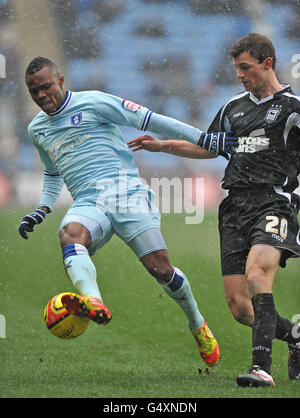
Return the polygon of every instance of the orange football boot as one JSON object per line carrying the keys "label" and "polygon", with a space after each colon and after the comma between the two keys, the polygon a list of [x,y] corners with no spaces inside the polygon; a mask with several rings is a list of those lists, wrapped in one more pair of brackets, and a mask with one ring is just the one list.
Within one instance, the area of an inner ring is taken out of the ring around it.
{"label": "orange football boot", "polygon": [[100,299],[88,296],[77,295],[71,294],[65,294],[61,299],[63,305],[71,314],[75,315],[88,318],[96,323],[105,325],[111,320],[112,316],[110,312]]}
{"label": "orange football boot", "polygon": [[192,333],[198,345],[199,351],[202,358],[207,365],[211,367],[215,366],[218,363],[220,355],[219,345],[218,345],[217,341],[209,329],[205,321],[203,326]]}

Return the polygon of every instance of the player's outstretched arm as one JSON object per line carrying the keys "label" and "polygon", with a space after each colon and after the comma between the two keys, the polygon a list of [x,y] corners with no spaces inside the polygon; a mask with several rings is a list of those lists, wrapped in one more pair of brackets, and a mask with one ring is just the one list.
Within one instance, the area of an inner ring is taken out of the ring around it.
{"label": "player's outstretched arm", "polygon": [[186,141],[173,139],[167,140],[159,140],[153,137],[148,135],[144,135],[131,140],[128,143],[129,148],[134,152],[141,150],[146,150],[152,152],[163,152],[183,157],[190,158],[206,159],[207,158],[215,158],[217,155],[211,153],[199,146]]}
{"label": "player's outstretched arm", "polygon": [[148,135],[138,137],[128,142],[128,146],[135,152],[143,149],[152,152],[163,152],[187,158],[195,158],[202,159],[213,158],[220,155],[229,160],[228,154],[235,154],[235,149],[239,144],[237,137],[233,136],[232,132],[215,132],[210,134],[203,133],[201,136],[197,145],[187,141],[171,139],[167,140],[160,140]]}
{"label": "player's outstretched arm", "polygon": [[158,134],[167,137],[179,140],[187,141],[199,146],[214,154],[223,156],[229,160],[227,153],[233,153],[233,148],[238,147],[238,138],[234,136],[232,132],[218,132],[206,133],[192,126],[169,117],[160,114],[152,113],[147,124],[144,124],[142,129],[147,130],[155,134]]}
{"label": "player's outstretched arm", "polygon": [[33,232],[33,230],[34,226],[43,222],[48,212],[48,208],[46,207],[41,207],[43,208],[39,208],[25,216],[23,218],[19,227],[19,232],[22,238],[27,239],[28,239],[28,232]]}

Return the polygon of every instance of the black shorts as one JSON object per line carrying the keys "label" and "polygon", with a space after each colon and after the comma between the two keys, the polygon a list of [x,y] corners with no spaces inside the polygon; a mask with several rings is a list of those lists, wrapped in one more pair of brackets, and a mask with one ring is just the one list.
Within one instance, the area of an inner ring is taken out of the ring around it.
{"label": "black shorts", "polygon": [[279,194],[274,189],[265,190],[238,190],[230,191],[229,195],[221,202],[219,210],[219,225],[221,260],[222,274],[227,275],[244,274],[247,257],[251,247],[258,244],[270,245],[282,250],[280,262],[280,267],[285,267],[285,262],[289,257],[300,257],[300,248],[299,225],[297,217],[299,196],[292,194]]}

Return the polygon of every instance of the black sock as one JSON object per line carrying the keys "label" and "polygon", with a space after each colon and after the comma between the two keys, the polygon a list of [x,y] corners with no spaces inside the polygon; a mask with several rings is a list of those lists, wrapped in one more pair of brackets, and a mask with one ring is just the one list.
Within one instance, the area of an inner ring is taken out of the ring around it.
{"label": "black sock", "polygon": [[300,326],[299,324],[295,324],[291,322],[287,319],[280,317],[278,313],[277,314],[277,325],[275,334],[275,338],[287,342],[288,344],[295,345],[295,344],[300,342]]}
{"label": "black sock", "polygon": [[270,374],[270,371],[272,359],[272,345],[275,334],[277,322],[277,314],[274,303],[273,296],[271,293],[262,293],[256,295],[251,299],[254,311],[254,321],[252,327],[252,353],[253,365],[258,365],[265,371]]}

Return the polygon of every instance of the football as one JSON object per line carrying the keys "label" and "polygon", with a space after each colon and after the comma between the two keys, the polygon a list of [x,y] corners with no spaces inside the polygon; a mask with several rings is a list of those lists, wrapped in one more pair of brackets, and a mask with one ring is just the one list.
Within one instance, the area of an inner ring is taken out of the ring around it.
{"label": "football", "polygon": [[47,304],[44,310],[44,320],[47,327],[52,334],[60,338],[67,339],[71,339],[77,337],[87,330],[89,323],[89,319],[73,315],[62,305],[61,298],[64,294],[69,294],[72,292],[67,292],[65,293],[61,293],[51,298]]}

